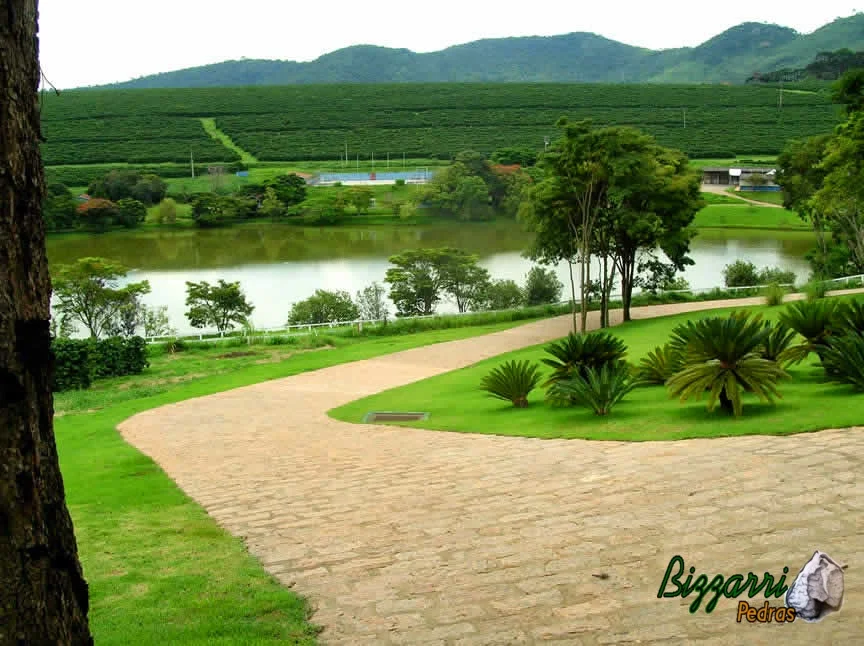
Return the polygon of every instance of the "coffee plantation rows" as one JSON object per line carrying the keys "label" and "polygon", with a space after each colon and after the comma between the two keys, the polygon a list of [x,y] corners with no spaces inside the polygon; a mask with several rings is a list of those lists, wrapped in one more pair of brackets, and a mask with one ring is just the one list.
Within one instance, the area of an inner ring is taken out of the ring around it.
{"label": "coffee plantation rows", "polygon": [[44,96],[43,119],[46,140],[42,150],[46,164],[184,162],[192,151],[197,161],[235,161],[238,156],[207,135],[198,118],[214,117],[217,125],[233,142],[262,160],[337,160],[348,143],[349,158],[392,155],[446,159],[468,147],[486,153],[505,146],[543,147],[543,137],[556,137],[554,122],[563,114],[573,119],[592,118],[598,124],[635,125],[656,136],[664,144],[680,148],[694,157],[730,157],[743,154],[773,154],[779,152],[788,140],[829,131],[839,120],[838,110],[820,94],[785,92],[782,111],[778,107],[778,89],[760,86],[561,84],[439,84],[345,85],[141,90],[84,90]]}

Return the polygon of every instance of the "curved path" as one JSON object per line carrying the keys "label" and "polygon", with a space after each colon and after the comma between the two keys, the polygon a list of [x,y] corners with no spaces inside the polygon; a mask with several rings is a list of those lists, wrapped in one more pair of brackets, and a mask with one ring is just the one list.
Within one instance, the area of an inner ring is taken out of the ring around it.
{"label": "curved path", "polygon": [[[227,530],[243,538],[268,571],[312,601],[323,644],[496,645],[547,643],[566,644],[852,644],[864,641],[864,444],[861,428],[782,437],[749,437],[674,442],[625,443],[497,437],[344,423],[327,418],[326,410],[366,395],[452,370],[513,349],[562,337],[569,329],[570,317],[559,317],[484,336],[434,345],[325,369],[187,401],[138,414],[119,426],[124,438],[157,461],[176,482]],[[712,614],[687,612],[692,598],[656,598],[669,559],[679,553],[700,575],[771,572],[777,578],[788,565],[791,578],[817,548],[848,564],[844,610],[817,624],[736,624],[737,601],[722,598]],[[634,318],[759,302],[754,299],[635,308]]]}

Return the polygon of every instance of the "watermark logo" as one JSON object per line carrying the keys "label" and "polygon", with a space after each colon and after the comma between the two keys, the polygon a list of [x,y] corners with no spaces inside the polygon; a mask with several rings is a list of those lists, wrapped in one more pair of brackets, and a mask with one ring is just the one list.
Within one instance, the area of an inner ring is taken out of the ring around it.
{"label": "watermark logo", "polygon": [[[790,623],[799,618],[807,622],[815,622],[840,609],[843,599],[844,583],[842,566],[822,552],[816,551],[803,567],[790,585],[785,584],[790,568],[785,566],[779,579],[766,571],[761,578],[752,572],[726,577],[720,574],[710,577],[702,573],[694,578],[697,569],[692,566],[688,569],[682,556],[674,555],[668,565],[658,592],[658,598],[688,597],[695,595],[689,607],[690,613],[696,613],[707,598],[704,609],[707,614],[713,612],[720,598],[735,599],[745,594],[751,599],[762,593],[767,601],[761,606],[756,606],[745,600],[740,600],[737,608],[736,621],[754,623]],[[771,605],[770,600],[783,598],[783,605]]]}

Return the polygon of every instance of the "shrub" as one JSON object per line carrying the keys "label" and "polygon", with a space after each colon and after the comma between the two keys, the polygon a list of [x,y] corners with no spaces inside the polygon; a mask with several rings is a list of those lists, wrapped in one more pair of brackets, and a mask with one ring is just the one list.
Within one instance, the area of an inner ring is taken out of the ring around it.
{"label": "shrub", "polygon": [[313,295],[306,299],[293,304],[289,317],[289,325],[312,324],[317,324],[340,321],[351,321],[359,319],[360,312],[357,306],[346,291],[332,291],[317,289]]}
{"label": "shrub", "polygon": [[761,270],[758,274],[758,279],[756,284],[765,285],[769,285],[773,283],[780,285],[790,285],[795,283],[796,275],[794,271],[790,270],[783,270],[777,267],[770,268],[766,267]]}
{"label": "shrub", "polygon": [[751,318],[748,312],[736,312],[725,318],[715,317],[685,323],[673,329],[671,346],[683,353],[684,364],[681,370],[670,378],[668,383],[671,393],[684,401],[694,396],[698,398],[708,390],[707,408],[711,412],[719,400],[720,407],[740,417],[743,407],[742,396],[744,392],[755,393],[760,400],[772,403],[775,396],[780,397],[775,382],[788,375],[777,362],[763,358],[760,353],[771,331],[761,322],[761,315]]}
{"label": "shrub", "polygon": [[800,301],[788,304],[785,310],[779,314],[779,322],[792,329],[805,339],[802,343],[790,349],[789,357],[790,363],[799,363],[807,358],[811,352],[816,352],[821,359],[824,350],[827,346],[827,338],[833,334],[836,323],[837,307],[837,301],[832,299],[810,301]]}
{"label": "shrub", "polygon": [[53,392],[90,388],[92,381],[90,354],[90,347],[87,340],[57,338],[52,340],[51,348],[55,361],[51,387]]}
{"label": "shrub", "polygon": [[520,287],[512,280],[492,280],[488,286],[486,292],[486,303],[489,310],[505,310],[519,307],[524,301],[524,295]]}
{"label": "shrub", "polygon": [[159,203],[156,213],[156,220],[158,224],[175,224],[177,217],[177,202],[168,196]]}
{"label": "shrub", "polygon": [[774,283],[767,286],[763,291],[766,303],[770,307],[780,306],[783,303],[786,293],[783,287],[776,283]]}
{"label": "shrub", "polygon": [[524,291],[524,300],[526,305],[531,306],[552,303],[556,303],[560,301],[563,285],[551,269],[545,269],[539,266],[535,266],[530,269],[527,275]]}
{"label": "shrub", "polygon": [[494,397],[511,402],[516,408],[524,408],[528,406],[527,396],[538,385],[540,378],[537,365],[527,361],[508,361],[493,370],[482,379],[480,388]]}
{"label": "shrub", "polygon": [[740,260],[738,260],[733,263],[726,265],[723,270],[724,282],[727,287],[753,286],[758,284],[758,274],[756,266],[752,262]]}
{"label": "shrub", "polygon": [[633,379],[630,366],[626,361],[620,360],[604,364],[598,368],[591,368],[581,373],[575,373],[571,379],[557,382],[553,387],[556,400],[568,399],[574,402],[592,409],[596,415],[604,416],[610,413],[613,407],[635,388],[637,381]]}
{"label": "shrub", "polygon": [[803,288],[803,291],[808,301],[814,301],[823,299],[827,296],[828,287],[825,281],[809,281]]}
{"label": "shrub", "polygon": [[853,333],[864,334],[864,301],[851,301],[839,305],[835,313],[835,323],[838,333],[844,334]]}
{"label": "shrub", "polygon": [[[624,359],[627,349],[622,340],[607,332],[599,332],[583,335],[578,335],[571,332],[566,338],[551,344],[544,350],[553,357],[543,359],[543,363],[553,368],[553,372],[543,385],[549,387],[560,381],[572,379],[576,373],[586,377],[588,369],[600,369],[603,365]],[[562,400],[557,396],[555,388],[550,388],[548,396],[551,401],[563,404],[570,403],[569,399]]]}
{"label": "shrub", "polygon": [[833,337],[828,340],[828,346],[823,353],[823,363],[831,380],[837,383],[851,384],[856,390],[864,391],[864,334],[856,333],[851,333],[841,336]]}
{"label": "shrub", "polygon": [[642,358],[637,369],[639,381],[643,383],[663,385],[673,375],[681,369],[683,360],[681,353],[675,350],[668,343],[655,349]]}

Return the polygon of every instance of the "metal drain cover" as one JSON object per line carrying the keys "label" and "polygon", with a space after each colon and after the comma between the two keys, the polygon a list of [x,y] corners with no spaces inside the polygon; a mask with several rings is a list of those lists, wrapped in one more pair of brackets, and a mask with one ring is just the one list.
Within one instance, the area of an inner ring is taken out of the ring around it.
{"label": "metal drain cover", "polygon": [[429,413],[423,412],[369,412],[364,416],[363,423],[388,422],[401,422],[425,420],[429,417]]}

